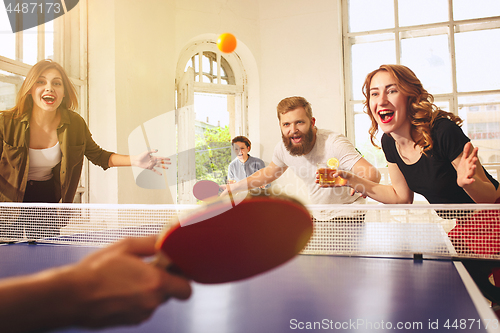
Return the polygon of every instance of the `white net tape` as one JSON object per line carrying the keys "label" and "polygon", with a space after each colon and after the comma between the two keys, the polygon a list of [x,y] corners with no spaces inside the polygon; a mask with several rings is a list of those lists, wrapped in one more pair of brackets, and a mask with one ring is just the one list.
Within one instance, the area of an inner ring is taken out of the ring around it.
{"label": "white net tape", "polygon": [[96,204],[34,204],[0,203],[0,241],[6,242],[29,241],[41,241],[51,243],[65,243],[87,245],[105,245],[127,236],[141,236],[159,233],[168,224],[179,214],[198,206],[188,205],[118,205]]}
{"label": "white net tape", "polygon": [[[448,256],[500,259],[500,205],[309,205],[307,207],[313,217],[314,231],[312,238],[302,253],[308,254],[407,256],[418,254],[429,256]],[[0,203],[0,242],[38,241],[79,245],[105,245],[125,237],[157,234],[166,226],[172,223],[176,216],[200,206],[194,205],[122,205],[88,204],[34,204]]]}

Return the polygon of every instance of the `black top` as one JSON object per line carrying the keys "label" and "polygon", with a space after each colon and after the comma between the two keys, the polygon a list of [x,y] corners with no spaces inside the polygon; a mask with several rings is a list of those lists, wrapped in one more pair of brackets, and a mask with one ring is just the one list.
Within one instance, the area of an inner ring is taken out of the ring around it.
{"label": "black top", "polygon": [[[457,183],[457,173],[451,162],[455,159],[462,153],[464,145],[470,140],[463,132],[457,124],[447,118],[444,118],[436,120],[431,131],[431,136],[433,140],[433,148],[425,155],[424,153],[416,163],[409,165],[404,162],[397,151],[394,139],[385,133],[381,139],[383,149],[387,162],[396,163],[406,180],[408,187],[414,192],[423,195],[431,204],[436,203],[475,203],[472,199]],[[485,170],[484,170],[488,178],[497,189],[499,183]]]}

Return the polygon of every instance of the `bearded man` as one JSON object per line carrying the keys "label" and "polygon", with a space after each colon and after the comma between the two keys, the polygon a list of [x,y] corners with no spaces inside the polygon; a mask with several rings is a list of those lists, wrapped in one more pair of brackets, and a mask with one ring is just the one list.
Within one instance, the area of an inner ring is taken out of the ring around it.
{"label": "bearded man", "polygon": [[310,199],[312,204],[340,204],[360,203],[365,200],[348,187],[320,187],[316,182],[317,163],[324,163],[331,158],[336,158],[339,162],[338,169],[350,171],[362,177],[378,183],[380,179],[380,174],[378,170],[362,157],[344,135],[328,130],[315,128],[315,119],[312,115],[312,107],[304,97],[289,97],[281,100],[277,107],[277,113],[282,135],[282,142],[276,145],[271,163],[266,167],[258,171],[252,175],[230,186],[231,191],[238,191],[262,186],[270,183],[280,177],[288,168],[292,169],[297,176],[303,180],[308,189]]}

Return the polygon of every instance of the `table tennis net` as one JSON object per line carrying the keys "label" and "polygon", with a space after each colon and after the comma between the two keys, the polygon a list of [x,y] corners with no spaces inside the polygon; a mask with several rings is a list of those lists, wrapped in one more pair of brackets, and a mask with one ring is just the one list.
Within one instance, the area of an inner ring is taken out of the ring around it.
{"label": "table tennis net", "polygon": [[[302,254],[335,255],[402,256],[412,256],[416,254],[426,256],[464,257],[500,259],[500,205],[368,205],[307,205],[313,219],[314,232],[307,246],[302,250]],[[33,241],[47,243],[103,246],[125,237],[157,234],[175,222],[176,216],[198,208],[198,205],[123,205],[77,204],[38,204],[0,203],[0,243]]]}

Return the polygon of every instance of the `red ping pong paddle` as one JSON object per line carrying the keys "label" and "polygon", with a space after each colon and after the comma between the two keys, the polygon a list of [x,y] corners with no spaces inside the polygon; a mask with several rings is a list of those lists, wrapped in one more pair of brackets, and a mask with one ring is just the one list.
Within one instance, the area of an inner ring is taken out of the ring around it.
{"label": "red ping pong paddle", "polygon": [[303,205],[292,199],[275,196],[257,196],[246,198],[235,205],[229,196],[198,209],[179,221],[160,235],[156,245],[160,253],[159,265],[165,267],[170,271],[178,272],[197,282],[210,284],[241,280],[269,270],[290,260],[304,248],[312,235],[313,227],[311,215]]}
{"label": "red ping pong paddle", "polygon": [[206,180],[199,180],[193,187],[193,195],[199,200],[203,201],[213,197],[217,196],[219,192],[219,185],[216,183],[212,181]]}

